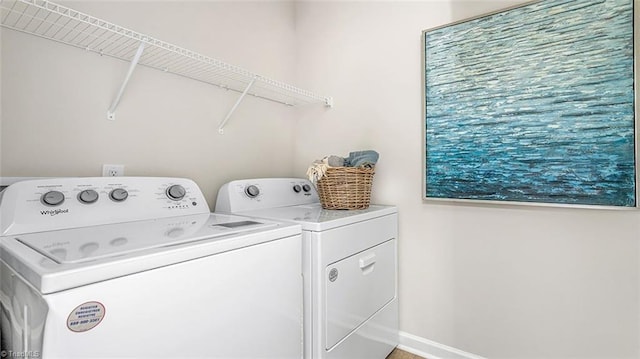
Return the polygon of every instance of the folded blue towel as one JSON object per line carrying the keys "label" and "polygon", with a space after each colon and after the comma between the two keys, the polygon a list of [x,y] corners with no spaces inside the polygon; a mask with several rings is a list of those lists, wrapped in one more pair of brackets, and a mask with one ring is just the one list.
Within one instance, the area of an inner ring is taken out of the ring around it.
{"label": "folded blue towel", "polygon": [[362,151],[358,151],[350,152],[348,157],[344,160],[345,166],[354,167],[368,166],[369,167],[374,166],[378,160],[379,155],[376,151],[372,150],[366,150]]}

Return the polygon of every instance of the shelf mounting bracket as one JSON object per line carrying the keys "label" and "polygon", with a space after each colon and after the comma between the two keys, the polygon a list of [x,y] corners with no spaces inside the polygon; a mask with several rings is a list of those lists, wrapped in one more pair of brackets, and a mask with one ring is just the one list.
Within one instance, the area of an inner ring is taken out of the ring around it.
{"label": "shelf mounting bracket", "polygon": [[132,60],[127,73],[123,82],[119,90],[117,95],[107,112],[107,120],[115,120],[115,112],[121,100],[123,94],[135,68],[138,63],[143,52],[145,47],[145,38],[140,43],[136,52]]}
{"label": "shelf mounting bracket", "polygon": [[334,103],[333,97],[329,97],[325,98],[325,106],[333,109]]}
{"label": "shelf mounting bracket", "polygon": [[224,127],[233,113],[246,95],[257,79],[257,76],[254,76],[245,89],[239,97],[233,106],[227,114],[223,121],[220,122],[218,130],[219,134],[224,134]]}

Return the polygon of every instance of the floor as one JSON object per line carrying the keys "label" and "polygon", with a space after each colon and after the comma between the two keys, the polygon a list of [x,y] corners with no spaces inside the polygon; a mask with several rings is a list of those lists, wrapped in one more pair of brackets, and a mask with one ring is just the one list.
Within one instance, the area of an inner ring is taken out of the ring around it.
{"label": "floor", "polygon": [[388,355],[386,359],[424,359],[424,358],[401,350],[397,348],[396,348]]}

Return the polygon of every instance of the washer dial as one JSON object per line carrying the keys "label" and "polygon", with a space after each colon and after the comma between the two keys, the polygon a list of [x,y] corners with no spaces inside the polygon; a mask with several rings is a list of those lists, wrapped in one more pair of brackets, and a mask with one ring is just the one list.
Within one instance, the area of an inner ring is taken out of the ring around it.
{"label": "washer dial", "polygon": [[41,202],[46,205],[51,206],[55,206],[59,205],[63,203],[65,199],[63,192],[55,191],[56,190],[47,192],[41,196]]}
{"label": "washer dial", "polygon": [[109,196],[112,200],[117,202],[121,202],[127,199],[128,195],[128,193],[125,189],[121,188],[115,188],[117,189],[113,189],[110,193]]}
{"label": "washer dial", "polygon": [[186,194],[186,191],[184,187],[180,185],[176,184],[177,185],[171,185],[171,186],[167,188],[166,193],[167,197],[172,200],[177,201],[182,200]]}
{"label": "washer dial", "polygon": [[260,194],[260,191],[258,187],[254,185],[250,185],[246,187],[244,191],[247,196],[251,198],[254,198]]}
{"label": "washer dial", "polygon": [[79,202],[86,204],[90,204],[93,203],[97,201],[99,197],[99,195],[96,191],[91,189],[87,189],[80,192],[77,197]]}

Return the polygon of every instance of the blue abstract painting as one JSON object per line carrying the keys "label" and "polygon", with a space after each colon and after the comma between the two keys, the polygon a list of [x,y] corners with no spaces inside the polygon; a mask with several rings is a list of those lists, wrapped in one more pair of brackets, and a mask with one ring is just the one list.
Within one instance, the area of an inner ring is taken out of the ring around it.
{"label": "blue abstract painting", "polygon": [[425,141],[425,198],[437,198],[632,207],[636,206],[634,84],[633,0],[544,0],[454,24],[424,31]]}

